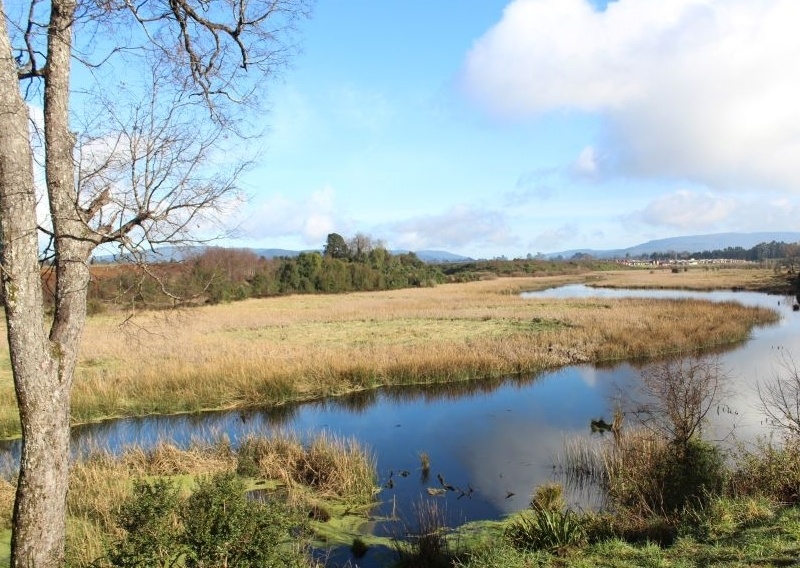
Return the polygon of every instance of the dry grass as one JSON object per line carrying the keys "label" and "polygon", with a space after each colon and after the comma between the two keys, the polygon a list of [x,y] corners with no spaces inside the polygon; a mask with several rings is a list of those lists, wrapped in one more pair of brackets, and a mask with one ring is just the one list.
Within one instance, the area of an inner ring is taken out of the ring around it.
{"label": "dry grass", "polygon": [[[745,340],[752,326],[774,321],[774,313],[764,310],[692,301],[619,300],[522,300],[519,292],[563,284],[569,277],[541,278],[501,278],[489,281],[385,292],[280,297],[198,308],[178,313],[142,312],[122,328],[120,316],[95,316],[87,322],[73,394],[73,419],[79,423],[105,417],[179,412],[280,403],[373,388],[385,384],[425,384],[528,373],[569,364],[659,355]],[[9,436],[19,432],[5,344],[0,352],[0,433]],[[627,282],[629,271],[602,276],[602,283]],[[684,275],[660,275],[667,284]],[[727,277],[728,287],[739,283]]]}
{"label": "dry grass", "polygon": [[13,512],[16,487],[16,485],[5,479],[0,478],[0,530],[5,530],[10,529],[12,525],[11,521]]}
{"label": "dry grass", "polygon": [[629,270],[612,271],[605,273],[600,273],[595,283],[604,287],[625,288],[685,289],[698,290],[740,289],[757,291],[778,289],[786,286],[786,274],[753,266],[741,267],[734,265],[706,265],[683,268],[679,268],[677,273],[673,273],[671,267],[667,266]]}
{"label": "dry grass", "polygon": [[[71,565],[89,565],[103,554],[105,545],[117,536],[116,516],[122,503],[129,497],[134,480],[143,478],[168,477],[179,484],[183,491],[191,491],[198,476],[235,471],[243,456],[257,459],[260,465],[258,487],[268,486],[262,478],[287,483],[288,497],[296,506],[305,507],[322,499],[333,497],[353,507],[373,502],[375,492],[376,469],[374,457],[354,440],[345,440],[322,434],[304,445],[294,436],[252,437],[236,452],[225,439],[213,443],[193,445],[185,450],[164,442],[149,450],[134,447],[117,457],[101,450],[72,465],[68,497],[68,555]],[[14,486],[0,479],[0,520],[10,527]]]}
{"label": "dry grass", "polygon": [[246,440],[241,446],[239,455],[255,463],[261,476],[282,482],[289,490],[289,497],[295,499],[293,491],[298,485],[313,490],[314,496],[343,499],[355,505],[366,505],[373,502],[376,485],[376,461],[374,456],[366,450],[355,439],[343,439],[323,432],[306,446],[294,434],[271,438],[257,437]]}

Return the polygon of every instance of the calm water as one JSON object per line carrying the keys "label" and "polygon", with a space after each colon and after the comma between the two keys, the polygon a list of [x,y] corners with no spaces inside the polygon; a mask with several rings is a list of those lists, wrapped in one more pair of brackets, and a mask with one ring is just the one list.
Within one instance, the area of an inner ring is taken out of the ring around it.
{"label": "calm water", "polygon": [[[185,445],[194,440],[225,435],[235,444],[246,435],[292,430],[305,437],[324,431],[347,437],[355,437],[375,452],[383,486],[373,516],[384,517],[393,514],[412,523],[411,507],[424,499],[434,499],[446,508],[451,525],[478,519],[494,519],[527,506],[533,487],[555,478],[554,464],[567,436],[589,435],[589,420],[609,416],[612,397],[637,378],[641,370],[626,363],[611,367],[573,366],[531,377],[426,388],[390,388],[346,397],[274,409],[207,413],[200,415],[127,419],[75,428],[72,441],[77,449],[99,445],[116,451],[133,444],[147,447],[162,439]],[[665,298],[691,297],[771,307],[782,313],[780,323],[754,330],[748,342],[720,355],[721,364],[730,374],[737,394],[729,403],[734,412],[721,418],[716,430],[722,435],[734,431],[738,439],[746,440],[767,433],[755,404],[756,381],[770,378],[778,369],[780,352],[800,352],[800,312],[792,312],[792,298],[745,292],[718,292],[706,293],[594,289],[583,286],[570,286],[524,295],[519,299],[547,297],[556,298],[596,296],[606,298],[639,296]],[[459,497],[460,492],[448,492],[442,497],[428,497],[427,487],[439,487],[438,474],[449,484],[473,493]],[[426,452],[431,459],[430,479],[422,478],[419,453]],[[391,523],[379,523],[376,530],[390,533],[398,529]]]}

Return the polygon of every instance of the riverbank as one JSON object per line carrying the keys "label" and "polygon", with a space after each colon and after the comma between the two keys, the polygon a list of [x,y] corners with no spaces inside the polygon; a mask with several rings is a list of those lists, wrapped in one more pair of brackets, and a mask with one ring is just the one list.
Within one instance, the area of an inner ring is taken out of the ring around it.
{"label": "riverbank", "polygon": [[594,273],[591,281],[593,285],[615,288],[662,289],[679,289],[705,291],[728,289],[741,290],[780,295],[794,295],[798,293],[797,284],[797,275],[769,269],[752,267],[745,268],[719,267],[712,266],[698,267],[676,267],[664,266],[651,269],[620,270]]}
{"label": "riverbank", "polygon": [[[577,282],[621,286],[635,275],[666,287],[725,288],[753,289],[769,276],[768,271],[734,270],[664,272],[620,271],[566,277],[506,278],[417,289],[332,295],[300,295],[246,301],[183,310],[95,316],[87,321],[73,392],[73,422],[80,423],[111,418],[281,404],[394,385],[452,382],[531,373],[572,364],[654,357],[735,343],[745,340],[753,326],[774,322],[778,316],[771,310],[691,300],[522,300],[519,293]],[[0,351],[0,432],[4,438],[18,435],[19,430],[6,345]]]}
{"label": "riverbank", "polygon": [[[147,450],[131,446],[118,455],[99,450],[72,462],[67,503],[67,565],[75,567],[146,566],[165,565],[184,566],[180,558],[185,551],[187,539],[180,536],[194,528],[180,513],[204,485],[214,487],[234,481],[232,493],[215,497],[223,501],[193,513],[207,516],[206,520],[213,528],[191,537],[205,539],[220,549],[248,546],[253,535],[247,534],[249,516],[261,514],[260,504],[265,504],[272,525],[280,525],[281,530],[273,528],[271,538],[261,538],[264,546],[278,551],[290,541],[298,562],[284,565],[317,567],[317,563],[305,562],[308,541],[333,533],[349,545],[367,519],[367,513],[375,502],[377,475],[374,455],[356,441],[321,433],[304,445],[295,435],[250,436],[235,449],[224,437],[183,448],[166,442]],[[0,566],[8,566],[15,484],[0,477]],[[248,515],[225,517],[225,508],[234,506],[239,499],[251,505]],[[121,564],[114,561],[114,554],[125,560]]]}

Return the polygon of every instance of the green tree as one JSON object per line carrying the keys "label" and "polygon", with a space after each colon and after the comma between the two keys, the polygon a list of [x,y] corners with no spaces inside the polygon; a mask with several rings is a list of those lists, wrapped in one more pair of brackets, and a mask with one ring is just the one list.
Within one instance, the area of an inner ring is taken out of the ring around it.
{"label": "green tree", "polygon": [[332,233],[327,236],[326,244],[324,248],[324,255],[331,258],[338,259],[348,259],[350,256],[350,250],[344,238],[339,233]]}

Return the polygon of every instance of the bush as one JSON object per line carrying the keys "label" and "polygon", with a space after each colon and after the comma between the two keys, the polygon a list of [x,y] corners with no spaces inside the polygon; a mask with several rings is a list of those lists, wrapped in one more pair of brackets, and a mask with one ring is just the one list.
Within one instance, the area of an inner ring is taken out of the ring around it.
{"label": "bush", "polygon": [[256,501],[247,498],[244,483],[233,473],[222,473],[199,480],[197,489],[187,498],[181,498],[175,486],[170,481],[136,482],[132,495],[121,506],[118,524],[124,535],[112,545],[107,557],[109,565],[124,567],[176,566],[179,562],[188,568],[201,568],[222,566],[253,567],[263,566],[293,568],[308,565],[304,552],[294,542],[305,535],[305,523],[281,503]]}
{"label": "bush", "polygon": [[740,455],[737,460],[736,469],[730,478],[730,492],[737,496],[765,497],[777,503],[794,505],[800,503],[800,440],[789,439],[786,444],[779,448],[769,444],[763,444],[757,451]]}
{"label": "bush", "polygon": [[164,480],[158,480],[154,482],[136,481],[131,495],[122,505],[118,514],[117,523],[124,533],[123,538],[116,542],[108,556],[111,565],[128,568],[139,567],[173,567],[183,552],[181,547],[178,509],[180,501],[178,491],[172,483]]}
{"label": "bush", "polygon": [[201,568],[221,566],[253,567],[270,566],[303,566],[303,557],[295,551],[292,555],[288,545],[289,532],[298,529],[298,520],[275,502],[263,503],[246,499],[244,483],[232,473],[224,473],[200,481],[197,490],[187,499],[183,511],[184,534],[182,539],[188,549],[184,564],[190,568]]}
{"label": "bush", "polygon": [[671,446],[665,457],[664,461],[654,473],[663,479],[663,494],[654,496],[654,506],[661,502],[663,512],[668,513],[682,512],[686,507],[706,505],[712,497],[720,494],[723,488],[726,474],[722,453],[714,444],[692,438],[686,446],[677,447]]}
{"label": "bush", "polygon": [[702,506],[712,497],[720,493],[723,488],[726,478],[723,455],[716,446],[695,438],[690,439],[685,445],[665,442],[641,433],[625,435],[619,444],[606,459],[606,491],[611,507],[642,519],[652,516],[674,516],[690,506]]}

